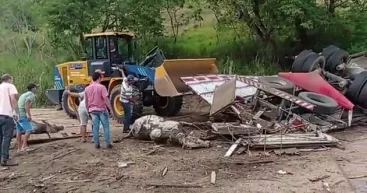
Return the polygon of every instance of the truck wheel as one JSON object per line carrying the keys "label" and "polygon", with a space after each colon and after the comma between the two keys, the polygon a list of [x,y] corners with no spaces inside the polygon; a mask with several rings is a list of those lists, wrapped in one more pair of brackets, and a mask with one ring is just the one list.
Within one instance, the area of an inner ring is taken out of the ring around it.
{"label": "truck wheel", "polygon": [[183,102],[183,98],[182,96],[170,97],[165,97],[155,96],[157,97],[156,102],[153,106],[157,115],[162,116],[174,116],[178,114],[181,109]]}
{"label": "truck wheel", "polygon": [[[125,113],[122,105],[120,101],[121,85],[121,84],[117,85],[112,89],[112,90],[110,94],[110,99],[113,112],[112,112],[114,117],[119,123],[123,123]],[[139,100],[134,104],[132,108],[132,120],[131,124],[142,115],[143,111],[143,107],[142,102],[143,101]]]}
{"label": "truck wheel", "polygon": [[291,73],[292,72],[302,72],[302,67],[308,56],[311,56],[309,55],[316,54],[310,50],[305,50],[301,52],[295,59],[292,65]]}
{"label": "truck wheel", "polygon": [[284,79],[280,77],[260,77],[259,80],[259,82],[267,86],[283,91],[290,94],[294,94],[293,93],[295,86],[293,83],[286,79]]}
{"label": "truck wheel", "polygon": [[349,58],[349,53],[344,50],[340,49],[339,49],[332,54],[327,61],[326,66],[327,71],[330,71],[328,72],[333,73],[337,72],[337,69],[336,69],[339,64],[344,63],[346,64]]}
{"label": "truck wheel", "polygon": [[340,48],[334,45],[329,45],[328,47],[324,48],[321,54],[321,55],[325,57],[326,61],[328,61],[331,56],[337,51],[341,49]]}
{"label": "truck wheel", "polygon": [[367,106],[367,83],[365,83],[361,89],[360,94],[358,96],[356,103],[357,104],[363,108],[365,108],[366,110]]}
{"label": "truck wheel", "polygon": [[304,72],[310,72],[319,69],[319,68],[324,69],[325,65],[325,59],[324,57],[319,55],[315,53],[313,54],[308,56],[306,60],[303,64],[302,68],[301,66],[301,71]]}
{"label": "truck wheel", "polygon": [[364,71],[357,75],[345,94],[345,95],[351,102],[356,103],[357,103],[357,101],[361,92],[362,88],[365,84],[367,81],[367,71]]}
{"label": "truck wheel", "polygon": [[302,92],[297,96],[307,102],[311,103],[311,104],[315,105],[313,112],[320,114],[327,114],[329,115],[335,113],[339,106],[337,102],[333,99],[329,97],[324,95],[311,92]]}
{"label": "truck wheel", "polygon": [[[64,92],[61,101],[61,105],[63,110],[65,111],[68,116],[74,119],[78,118],[77,117],[77,109],[73,109],[78,107],[80,102],[78,97],[72,97],[66,94],[64,90]],[[74,85],[69,88],[71,92],[75,92],[80,93],[78,92],[83,92],[85,87],[82,85]]]}

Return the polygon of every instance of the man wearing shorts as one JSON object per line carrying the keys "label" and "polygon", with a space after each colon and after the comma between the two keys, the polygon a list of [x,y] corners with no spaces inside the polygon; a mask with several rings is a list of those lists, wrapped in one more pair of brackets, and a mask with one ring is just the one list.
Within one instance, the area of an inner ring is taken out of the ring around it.
{"label": "man wearing shorts", "polygon": [[32,105],[35,101],[35,94],[37,90],[37,86],[32,83],[27,86],[28,91],[24,93],[20,96],[18,101],[19,113],[19,119],[16,123],[17,135],[16,137],[18,146],[18,152],[26,150],[28,146],[27,142],[30,136],[33,131],[33,128],[31,122],[32,118],[30,108],[31,110]]}
{"label": "man wearing shorts", "polygon": [[64,91],[69,95],[75,97],[79,97],[80,99],[80,101],[78,109],[78,113],[80,125],[80,133],[82,137],[82,142],[85,143],[86,141],[86,132],[89,115],[86,109],[86,107],[84,98],[84,92],[79,93],[71,92],[69,90]]}

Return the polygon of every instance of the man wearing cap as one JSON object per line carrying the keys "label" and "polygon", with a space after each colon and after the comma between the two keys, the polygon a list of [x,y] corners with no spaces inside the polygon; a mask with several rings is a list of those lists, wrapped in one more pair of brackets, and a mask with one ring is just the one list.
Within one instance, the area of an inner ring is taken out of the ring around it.
{"label": "man wearing cap", "polygon": [[19,112],[19,119],[16,124],[17,134],[16,138],[18,147],[18,152],[27,150],[28,145],[27,142],[32,132],[33,132],[33,128],[31,122],[32,118],[30,108],[31,110],[32,105],[35,101],[35,94],[37,91],[37,85],[32,83],[27,86],[27,92],[23,93],[19,98],[18,102]]}
{"label": "man wearing cap", "polygon": [[13,84],[13,79],[9,74],[5,74],[1,76],[0,93],[0,154],[1,166],[15,166],[19,164],[12,162],[9,158],[9,151],[11,139],[13,138],[13,134],[15,125],[14,121],[18,120],[19,111],[16,97],[18,93],[17,89]]}
{"label": "man wearing cap", "polygon": [[134,77],[133,75],[129,75],[125,78],[124,78],[122,83],[121,88],[120,100],[122,104],[124,111],[124,126],[123,131],[125,132],[129,132],[130,130],[131,121],[132,117],[132,103],[134,103],[137,101],[136,100],[133,96],[133,89]]}

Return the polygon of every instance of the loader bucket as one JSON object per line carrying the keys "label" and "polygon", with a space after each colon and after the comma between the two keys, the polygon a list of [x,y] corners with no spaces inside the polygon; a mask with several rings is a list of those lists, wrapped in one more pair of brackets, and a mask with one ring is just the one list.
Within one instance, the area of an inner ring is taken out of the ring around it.
{"label": "loader bucket", "polygon": [[182,81],[179,77],[191,76],[195,76],[203,74],[217,74],[218,70],[215,64],[215,58],[207,58],[203,59],[183,59],[169,60],[165,60],[163,64],[155,69],[155,82],[154,86],[156,91],[158,95],[165,97],[170,97],[182,95],[190,91],[188,87]]}

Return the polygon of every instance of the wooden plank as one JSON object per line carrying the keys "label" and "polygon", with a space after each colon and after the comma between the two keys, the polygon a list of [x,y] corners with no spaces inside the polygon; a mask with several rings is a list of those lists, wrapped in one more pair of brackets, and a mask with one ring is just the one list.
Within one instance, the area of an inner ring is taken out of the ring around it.
{"label": "wooden plank", "polygon": [[216,182],[216,173],[217,172],[213,171],[211,173],[211,184],[215,184]]}
{"label": "wooden plank", "polygon": [[235,123],[234,124],[226,123],[215,123],[211,124],[211,128],[212,127],[214,131],[213,133],[217,133],[223,135],[246,135],[259,134],[259,133],[261,130],[256,127],[243,124],[239,124]]}
{"label": "wooden plank", "polygon": [[270,147],[268,146],[276,147],[280,146],[285,147],[291,147],[310,146],[321,145],[330,146],[334,146],[338,144],[338,140],[329,135],[322,133],[318,133],[320,134],[312,134],[315,136],[311,137],[307,136],[307,134],[294,134],[292,136],[288,136],[272,135],[277,137],[271,137],[271,135],[266,135],[254,136],[250,138],[252,142],[251,147],[261,147],[265,146]]}
{"label": "wooden plank", "polygon": [[238,138],[240,139],[237,139],[233,145],[229,148],[224,157],[230,157],[236,149],[240,143],[242,139],[243,138]]}
{"label": "wooden plank", "polygon": [[35,144],[46,143],[54,141],[62,140],[71,139],[79,138],[82,137],[79,135],[74,136],[64,137],[54,138],[50,138],[36,139],[28,140],[28,144]]}

